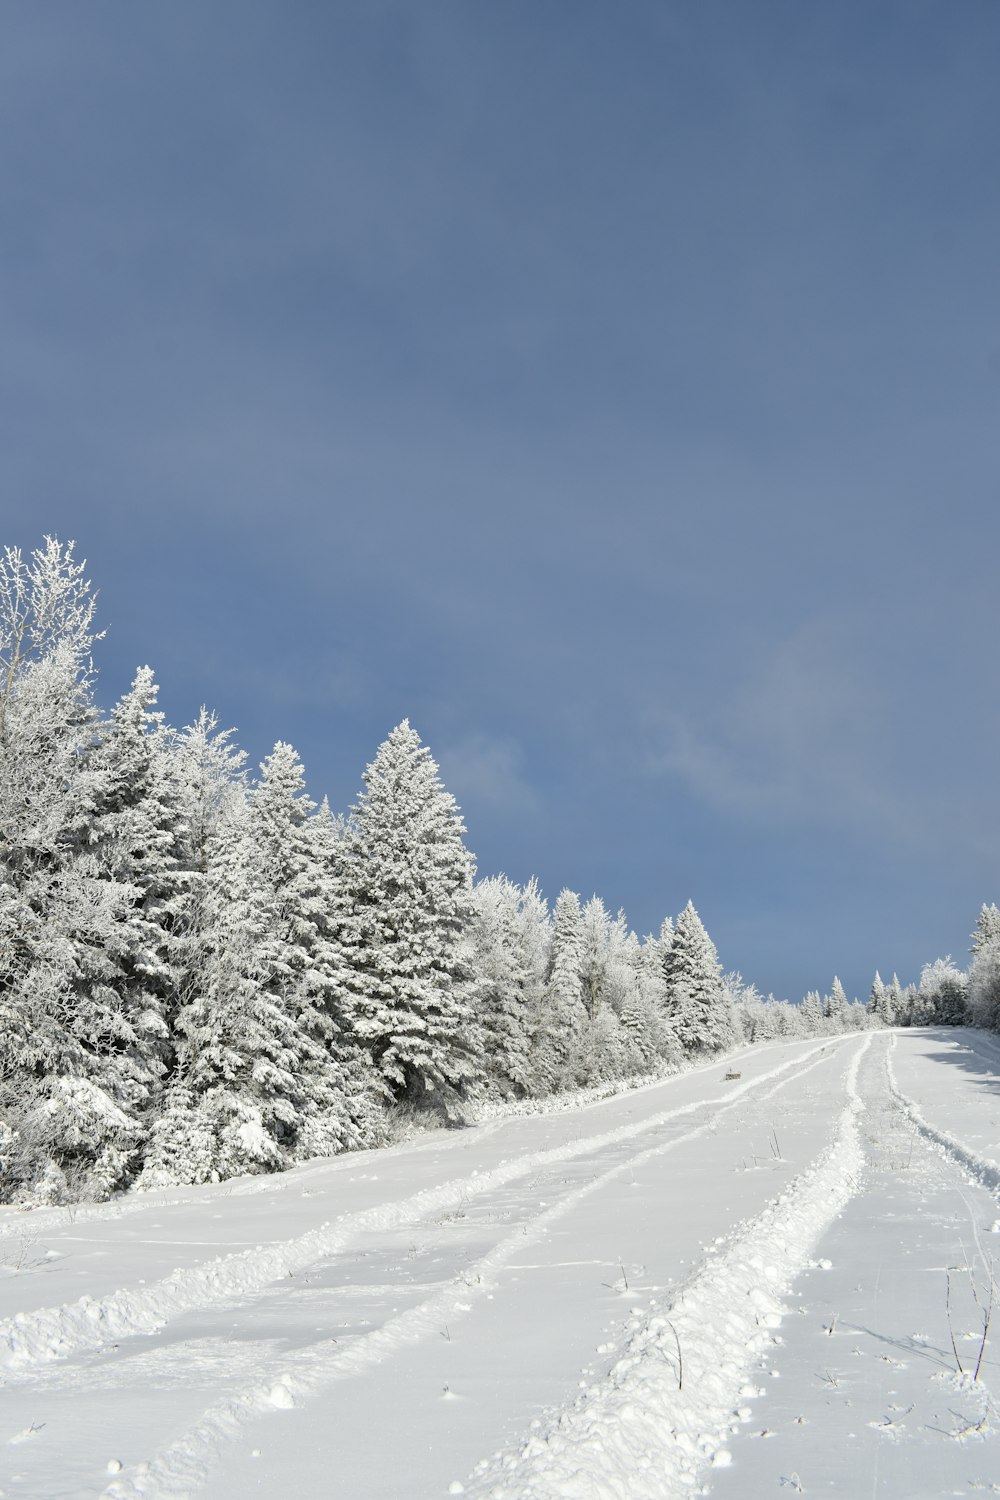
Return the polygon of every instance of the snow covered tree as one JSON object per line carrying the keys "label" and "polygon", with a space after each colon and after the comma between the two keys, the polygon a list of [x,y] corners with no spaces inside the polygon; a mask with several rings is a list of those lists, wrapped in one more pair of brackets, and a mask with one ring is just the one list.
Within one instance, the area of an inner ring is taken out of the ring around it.
{"label": "snow covered tree", "polygon": [[[893,1026],[896,1022],[894,999],[892,989],[884,984],[878,971],[876,971],[867,1006],[867,1014],[872,1023],[879,1026]],[[898,980],[894,981],[898,988]]]}
{"label": "snow covered tree", "polygon": [[249,827],[261,858],[269,905],[273,912],[271,990],[303,1032],[297,1081],[301,1097],[293,1151],[299,1157],[333,1154],[365,1140],[367,1126],[384,1092],[365,1052],[350,1034],[346,1008],[348,975],[336,923],[341,903],[330,839],[335,836],[328,809],[317,819],[314,804],[306,795],[304,773],[298,755],[291,745],[279,741],[261,766],[261,778],[250,794]]}
{"label": "snow covered tree", "polygon": [[604,1000],[605,974],[609,956],[611,919],[603,901],[595,895],[584,906],[581,913],[580,933],[581,941],[581,982],[583,1003],[591,1023],[595,1020]]}
{"label": "snow covered tree", "polygon": [[207,873],[210,841],[219,818],[226,807],[242,800],[245,790],[245,753],[233,741],[234,730],[219,730],[217,716],[203,706],[194,722],[177,735],[172,746],[173,773],[179,789],[183,823],[187,831],[187,866],[198,876]]}
{"label": "snow covered tree", "polygon": [[988,905],[983,903],[975,929],[971,937],[972,944],[971,951],[974,957],[988,947],[1000,948],[1000,910],[994,902]]}
{"label": "snow covered tree", "polygon": [[182,983],[181,934],[188,915],[192,878],[188,865],[188,836],[170,746],[156,705],[158,690],[150,667],[138,671],[130,689],[115,708],[81,777],[84,798],[80,835],[94,855],[101,876],[123,888],[126,895],[115,958],[117,973],[113,985],[119,996],[125,1044],[119,1045],[118,1064],[123,1086],[127,1078],[133,1108],[147,1114],[171,1062],[170,1030],[174,1006]]}
{"label": "snow covered tree", "polygon": [[650,964],[650,956],[635,934],[624,932],[624,917],[619,913],[620,927],[613,931],[606,974],[606,992],[610,1008],[617,1013],[620,1023],[624,1069],[626,1074],[644,1073],[653,1069],[660,1058],[670,1053],[661,1018],[662,982],[660,964]]}
{"label": "snow covered tree", "polygon": [[801,1007],[801,1018],[804,1031],[809,1035],[817,1035],[823,1030],[824,1016],[822,1003],[819,993],[814,990],[806,994]]}
{"label": "snow covered tree", "polygon": [[116,1062],[135,1037],[116,985],[126,947],[126,923],[135,888],[110,877],[91,844],[90,809],[101,775],[95,764],[98,718],[93,702],[94,599],[82,567],[73,560],[72,550],[51,539],[28,559],[8,548],[0,564],[0,858],[3,864],[0,963],[0,1107],[19,1143],[16,1174],[1,1186],[5,1197],[25,1192],[53,1197],[104,1196],[128,1177],[141,1134],[133,1111],[137,1100]]}
{"label": "snow covered tree", "polygon": [[290,1162],[304,1104],[299,1075],[311,1060],[292,1012],[273,988],[279,958],[273,934],[279,920],[267,880],[264,852],[260,849],[246,802],[227,805],[212,831],[203,899],[204,967],[199,988],[181,1008],[176,1020],[176,1068],[165,1098],[163,1114],[155,1124],[141,1185],[219,1180],[238,1174],[278,1170]]}
{"label": "snow covered tree", "polygon": [[929,1013],[930,1024],[945,1025],[964,1025],[968,1019],[966,1002],[967,982],[966,977],[953,963],[950,955],[923,966],[919,983],[919,993]]}
{"label": "snow covered tree", "polygon": [[972,952],[973,958],[968,977],[968,1000],[969,1018],[974,1025],[1000,1032],[1000,911],[995,904],[984,904],[972,936]]}
{"label": "snow covered tree", "polygon": [[[584,1014],[578,1021],[575,1039],[570,1048],[569,1073],[572,1082],[583,1085],[623,1078],[634,1070],[621,1024],[622,1007],[636,990],[637,976],[629,961],[627,924],[623,913],[612,919],[601,899],[594,895],[583,907],[580,922],[580,1000]],[[636,1027],[641,1026],[641,1017],[637,1014],[632,1018]]]}
{"label": "snow covered tree", "polygon": [[345,876],[349,898],[343,937],[350,943],[354,1024],[359,1036],[369,1044],[380,1072],[397,1097],[426,1103],[451,1116],[479,1079],[478,1040],[470,1005],[470,977],[463,944],[472,919],[473,858],[463,843],[464,826],[454,800],[443,788],[434,759],[405,719],[380,747],[364,778],[364,789],[354,809],[348,836]]}
{"label": "snow covered tree", "polygon": [[686,1051],[717,1050],[733,1041],[731,1018],[727,1012],[717,952],[702,923],[693,903],[689,901],[677,920],[672,942],[666,962],[666,979],[670,1012],[679,1041]]}
{"label": "snow covered tree", "polygon": [[473,891],[474,916],[470,932],[470,967],[473,973],[472,1002],[483,1039],[483,1067],[492,1086],[502,1097],[525,1096],[530,1090],[530,1008],[535,979],[530,949],[525,942],[524,891],[502,875],[478,882]]}
{"label": "snow covered tree", "polygon": [[830,994],[825,1000],[824,1011],[826,1018],[830,1024],[830,1029],[835,1032],[849,1029],[850,1019],[849,1001],[839,977],[835,976]]}
{"label": "snow covered tree", "polygon": [[571,1061],[579,1046],[586,1018],[582,989],[583,942],[581,909],[578,894],[565,888],[557,899],[553,914],[550,968],[533,1038],[532,1063],[536,1091],[544,1095],[569,1086],[576,1081],[571,1072]]}

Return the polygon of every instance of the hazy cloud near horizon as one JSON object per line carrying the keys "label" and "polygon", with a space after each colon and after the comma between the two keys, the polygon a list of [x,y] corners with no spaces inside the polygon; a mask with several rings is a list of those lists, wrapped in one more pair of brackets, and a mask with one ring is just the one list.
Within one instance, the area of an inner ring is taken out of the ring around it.
{"label": "hazy cloud near horizon", "polygon": [[800,6],[792,1],[551,5],[351,3],[285,8],[274,1],[39,7],[10,5],[0,63],[0,162],[7,215],[0,255],[3,540],[33,546],[45,530],[76,537],[102,593],[104,696],[122,691],[137,661],[153,662],[171,719],[189,719],[204,700],[237,725],[254,762],[280,737],[298,745],[316,793],[348,807],[379,739],[406,715],[431,745],[463,806],[480,869],[601,894],[645,931],[694,896],[727,964],[782,994],[828,985],[834,971],[863,991],[876,967],[908,977],[942,950],[963,954],[980,901],[997,899],[996,683],[1000,322],[997,294],[1000,11],[986,0]]}

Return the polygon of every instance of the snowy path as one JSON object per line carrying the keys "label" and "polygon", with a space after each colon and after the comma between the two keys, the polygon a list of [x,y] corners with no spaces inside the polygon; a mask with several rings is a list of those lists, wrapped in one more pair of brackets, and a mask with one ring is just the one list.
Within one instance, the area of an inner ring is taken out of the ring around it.
{"label": "snowy path", "polygon": [[[985,1093],[996,1107],[1000,1062],[990,1039],[969,1033],[899,1033],[892,1060],[897,1098],[885,1074],[889,1036],[777,1044],[582,1110],[498,1122],[387,1151],[314,1164],[278,1178],[132,1200],[79,1213],[0,1214],[0,1234],[22,1263],[0,1277],[1,1493],[26,1500],[255,1495],[279,1497],[575,1496],[765,1495],[794,1474],[828,1472],[843,1455],[835,1384],[815,1381],[811,1339],[822,1338],[827,1362],[846,1345],[820,1328],[827,1298],[842,1302],[839,1319],[880,1328],[865,1300],[869,1260],[888,1256],[915,1212],[922,1255],[957,1254],[954,1201],[984,1246],[1000,1209],[988,1189],[926,1132],[948,1123],[986,1170]],[[913,1299],[925,1287],[918,1277],[903,1297],[920,1376],[941,1375],[939,1326]],[[887,1416],[887,1364],[845,1353],[865,1375],[866,1422]],[[798,1276],[808,1313],[776,1330],[787,1285]],[[875,1488],[866,1480],[837,1494],[915,1495],[913,1488]],[[787,1422],[774,1390],[811,1395]],[[952,1463],[974,1442],[935,1434]],[[868,1427],[892,1482],[885,1429]],[[954,1277],[954,1315],[968,1323],[971,1313]],[[983,1380],[965,1399],[969,1414],[981,1418]],[[979,1432],[973,1440],[998,1469],[996,1445]],[[820,1252],[835,1268],[800,1276]],[[839,1433],[827,1458],[818,1426]],[[785,1381],[759,1375],[761,1354]],[[766,1427],[782,1433],[779,1441],[752,1438]]]}

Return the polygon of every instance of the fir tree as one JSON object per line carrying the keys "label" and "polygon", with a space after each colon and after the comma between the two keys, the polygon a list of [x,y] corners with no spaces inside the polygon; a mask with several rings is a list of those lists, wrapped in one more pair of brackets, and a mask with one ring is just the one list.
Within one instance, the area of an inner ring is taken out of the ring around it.
{"label": "fir tree", "polygon": [[968,1016],[966,1000],[967,990],[967,977],[954,965],[950,955],[923,966],[920,977],[919,991],[929,1013],[928,1018],[932,1024],[945,1025],[962,1025],[967,1022]]}
{"label": "fir tree", "polygon": [[26,1191],[53,1197],[104,1196],[128,1178],[140,1134],[134,1111],[137,1097],[116,1061],[135,1039],[117,987],[133,888],[108,877],[91,845],[90,806],[100,775],[94,768],[98,718],[93,702],[94,598],[72,550],[49,538],[28,560],[10,548],[0,564],[0,847],[4,864],[0,956],[0,1105],[20,1143],[2,1190],[7,1198]]}
{"label": "fir tree", "polygon": [[835,975],[830,994],[826,999],[824,1006],[824,1013],[833,1031],[842,1031],[848,1029],[850,1020],[849,1002],[845,990],[839,978]]}
{"label": "fir tree", "polygon": [[471,978],[462,948],[472,917],[473,859],[463,843],[464,826],[453,798],[443,789],[436,764],[407,721],[403,721],[380,747],[364,778],[364,789],[353,812],[348,840],[345,876],[349,897],[344,936],[349,942],[355,1028],[370,1047],[381,1074],[398,1098],[406,1096],[452,1114],[479,1077],[477,1040],[469,1002]]}
{"label": "fir tree", "polygon": [[280,741],[261,765],[261,778],[249,797],[249,830],[260,854],[269,908],[273,912],[270,987],[276,1002],[292,1015],[301,1034],[297,1082],[301,1097],[293,1151],[296,1156],[328,1155],[361,1142],[378,1087],[375,1075],[364,1065],[368,1058],[347,1034],[343,988],[347,976],[332,920],[339,906],[335,864],[331,856],[329,808],[319,820],[312,816],[316,806],[306,795],[302,765],[292,746]]}
{"label": "fir tree", "polygon": [[641,1073],[653,1068],[664,1047],[663,1029],[660,1023],[660,964],[651,965],[646,950],[634,933],[627,933],[621,943],[613,942],[608,964],[607,985],[610,1005],[616,1010],[620,1020],[625,1068],[627,1073]]}
{"label": "fir tree", "polygon": [[534,1033],[532,1063],[536,1089],[543,1094],[556,1091],[576,1081],[571,1073],[571,1060],[579,1048],[586,1018],[582,992],[583,941],[581,908],[578,894],[565,888],[558,897],[554,908],[550,964]]}
{"label": "fir tree", "polygon": [[870,1020],[880,1026],[892,1026],[895,1022],[895,1017],[892,990],[884,984],[878,971],[876,972],[871,989],[867,1006],[867,1013]]}
{"label": "fir tree", "polygon": [[989,947],[1000,947],[1000,910],[994,902],[988,905],[984,903],[981,908],[977,923],[971,938],[972,942],[971,952],[974,957]]}
{"label": "fir tree", "polygon": [[524,939],[523,891],[503,876],[481,880],[474,889],[474,916],[470,936],[470,966],[475,976],[472,990],[475,1013],[482,1031],[484,1067],[495,1089],[503,1097],[527,1095],[530,1083],[529,997],[534,977]]}
{"label": "fir tree", "polygon": [[224,1179],[237,1174],[277,1170],[290,1163],[305,1104],[299,1080],[304,1052],[301,1033],[283,998],[274,992],[278,955],[273,933],[278,921],[262,857],[245,803],[233,803],[220,815],[210,839],[203,903],[204,968],[198,989],[177,1014],[177,1068],[166,1094],[164,1113],[155,1125],[141,1185],[152,1186],[175,1180],[193,1182]]}
{"label": "fir tree", "polygon": [[690,900],[677,921],[666,965],[666,980],[670,1013],[680,1045],[687,1051],[716,1050],[732,1041],[732,1024],[726,1012],[720,966],[716,950]]}
{"label": "fir tree", "polygon": [[972,950],[973,958],[968,977],[968,1002],[969,1018],[973,1025],[996,1031],[1000,1030],[1000,911],[995,904],[984,905],[981,910],[975,931],[972,935]]}
{"label": "fir tree", "polygon": [[122,922],[114,982],[129,1042],[118,1051],[121,1080],[128,1080],[132,1108],[148,1114],[171,1062],[170,1027],[182,978],[180,944],[191,895],[187,831],[162,714],[156,710],[157,688],[150,668],[139,668],[131,688],[114,710],[81,780],[88,793],[80,833],[95,855],[102,878],[116,883],[127,892]]}
{"label": "fir tree", "polygon": [[824,1018],[822,1002],[818,992],[814,990],[807,993],[802,1003],[801,1012],[803,1027],[807,1034],[813,1035],[817,1034],[822,1030]]}

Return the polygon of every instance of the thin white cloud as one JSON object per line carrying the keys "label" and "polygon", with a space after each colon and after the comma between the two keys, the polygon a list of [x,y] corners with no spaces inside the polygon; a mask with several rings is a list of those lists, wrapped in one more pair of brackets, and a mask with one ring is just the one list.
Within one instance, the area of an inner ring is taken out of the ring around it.
{"label": "thin white cloud", "polygon": [[892,723],[889,704],[866,665],[864,637],[850,621],[827,619],[809,622],[776,646],[713,705],[702,709],[671,708],[654,715],[649,765],[655,770],[677,774],[710,803],[751,816],[859,824],[907,841],[920,831],[892,770],[893,751],[899,731]]}
{"label": "thin white cloud", "polygon": [[525,778],[522,771],[523,754],[518,743],[509,737],[494,737],[482,732],[473,732],[435,752],[445,785],[456,797],[460,804],[485,804],[518,813],[530,812],[539,806],[539,798],[535,789]]}

